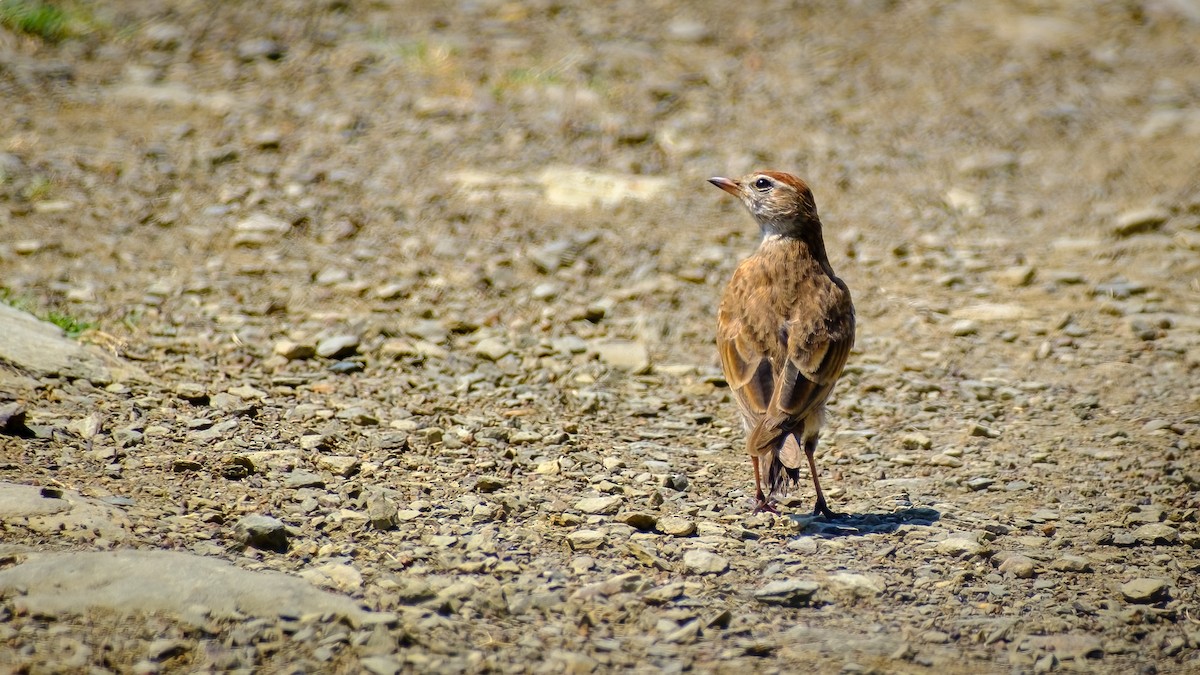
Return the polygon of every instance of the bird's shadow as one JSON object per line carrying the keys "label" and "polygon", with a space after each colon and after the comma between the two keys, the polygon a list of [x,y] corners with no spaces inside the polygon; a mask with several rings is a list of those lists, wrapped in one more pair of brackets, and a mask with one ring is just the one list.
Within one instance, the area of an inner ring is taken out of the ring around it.
{"label": "bird's shadow", "polygon": [[897,511],[888,513],[860,513],[840,514],[831,519],[823,516],[788,514],[788,518],[800,525],[801,530],[798,536],[818,536],[828,538],[894,533],[903,525],[929,526],[940,519],[941,513],[935,509],[924,507],[911,507]]}

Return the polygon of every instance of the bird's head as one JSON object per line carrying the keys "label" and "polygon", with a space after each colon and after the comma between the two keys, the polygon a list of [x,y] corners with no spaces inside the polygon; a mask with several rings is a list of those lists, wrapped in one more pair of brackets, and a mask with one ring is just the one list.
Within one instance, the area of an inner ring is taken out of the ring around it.
{"label": "bird's head", "polygon": [[787,173],[771,171],[760,171],[738,179],[716,177],[708,179],[710,183],[739,198],[757,221],[764,237],[775,235],[803,238],[808,234],[820,234],[820,223],[813,195],[807,184],[799,178]]}

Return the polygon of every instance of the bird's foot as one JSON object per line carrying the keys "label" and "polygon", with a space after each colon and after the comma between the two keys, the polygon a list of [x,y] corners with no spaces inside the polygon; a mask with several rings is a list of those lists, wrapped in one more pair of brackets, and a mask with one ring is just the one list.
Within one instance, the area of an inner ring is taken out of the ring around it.
{"label": "bird's foot", "polygon": [[841,515],[831,510],[827,505],[823,499],[817,500],[817,502],[813,511],[813,516],[822,516],[827,519],[832,520],[841,517]]}
{"label": "bird's foot", "polygon": [[764,512],[768,512],[779,516],[779,511],[771,501],[759,499],[752,514],[755,515]]}

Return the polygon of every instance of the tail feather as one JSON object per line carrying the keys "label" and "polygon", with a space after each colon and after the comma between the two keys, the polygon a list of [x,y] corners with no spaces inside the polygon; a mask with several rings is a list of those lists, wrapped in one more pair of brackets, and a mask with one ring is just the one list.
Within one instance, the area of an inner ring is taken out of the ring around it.
{"label": "tail feather", "polygon": [[778,451],[771,454],[767,475],[770,495],[785,496],[789,490],[799,484],[800,473],[799,469],[802,464],[804,455],[794,435],[788,433]]}

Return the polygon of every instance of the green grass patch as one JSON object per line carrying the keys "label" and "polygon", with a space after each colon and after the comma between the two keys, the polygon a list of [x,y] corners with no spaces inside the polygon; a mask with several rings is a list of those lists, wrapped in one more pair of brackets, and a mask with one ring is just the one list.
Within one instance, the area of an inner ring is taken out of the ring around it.
{"label": "green grass patch", "polygon": [[41,0],[0,0],[0,26],[12,31],[36,37],[51,43],[92,31],[101,27],[89,6],[84,3],[76,1],[45,2]]}
{"label": "green grass patch", "polygon": [[56,42],[68,36],[68,18],[66,13],[58,7],[35,0],[0,0],[0,24],[11,30],[38,37],[50,42]]}
{"label": "green grass patch", "polygon": [[14,308],[31,314],[44,321],[54,324],[64,331],[71,338],[76,338],[83,333],[95,327],[94,323],[81,320],[68,314],[53,310],[44,312],[38,311],[36,304],[29,296],[21,294],[15,294],[9,288],[0,287],[0,301]]}
{"label": "green grass patch", "polygon": [[49,311],[43,319],[59,327],[66,333],[68,337],[75,338],[84,332],[94,327],[94,323],[84,321],[72,316],[55,311]]}

